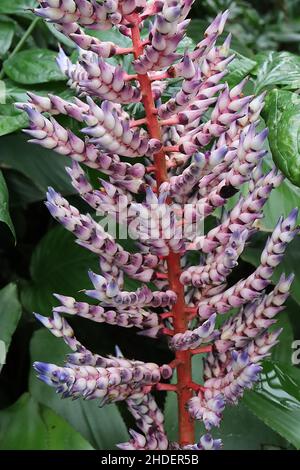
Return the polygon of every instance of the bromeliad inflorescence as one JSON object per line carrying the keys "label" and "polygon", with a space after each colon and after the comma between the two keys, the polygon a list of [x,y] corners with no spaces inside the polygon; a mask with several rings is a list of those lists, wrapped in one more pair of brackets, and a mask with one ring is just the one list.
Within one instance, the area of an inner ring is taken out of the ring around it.
{"label": "bromeliad inflorescence", "polygon": [[[220,423],[225,406],[233,404],[259,379],[262,360],[277,342],[280,331],[267,329],[275,323],[289,292],[293,277],[282,275],[276,286],[265,292],[274,270],[282,260],[286,246],[298,232],[295,209],[286,219],[280,218],[262,253],[260,265],[251,275],[231,285],[228,279],[249,239],[255,232],[265,204],[272,190],[282,182],[282,176],[273,168],[267,175],[261,170],[267,130],[259,130],[259,116],[264,104],[264,96],[243,96],[246,80],[230,89],[226,82],[227,65],[235,58],[230,53],[230,35],[219,45],[228,12],[220,13],[206,30],[203,39],[192,51],[178,52],[178,46],[184,37],[189,22],[186,18],[194,0],[43,0],[35,13],[56,25],[58,29],[77,44],[80,59],[74,65],[61,48],[57,61],[70,86],[79,95],[69,102],[57,96],[42,97],[29,93],[29,102],[16,105],[28,113],[32,142],[70,157],[73,165],[67,169],[73,185],[84,200],[101,216],[110,215],[116,222],[125,221],[130,235],[136,241],[137,253],[127,251],[90,215],[82,214],[53,189],[49,188],[46,204],[53,217],[75,235],[77,243],[99,256],[100,273],[89,272],[92,288],[85,292],[94,302],[80,302],[71,297],[55,294],[60,305],[54,308],[53,318],[35,315],[55,336],[63,338],[72,351],[64,366],[41,363],[33,364],[39,377],[64,397],[96,399],[102,404],[125,400],[140,432],[130,430],[131,440],[118,446],[124,449],[184,449],[203,450],[220,448],[221,442],[210,435],[194,437],[194,420],[201,420],[209,433]],[[125,358],[117,351],[116,357],[93,354],[79,342],[62,314],[74,315],[127,328],[135,327],[153,338],[166,335],[175,357],[171,364],[146,363]],[[151,392],[158,390],[177,394],[179,415],[179,443],[170,442],[164,430],[164,418]],[[247,188],[228,212],[224,212],[216,227],[206,232],[199,230],[207,216],[224,207],[245,183]],[[130,47],[102,41],[92,35],[92,30],[104,30],[114,28],[132,42]],[[193,354],[205,354],[203,384],[197,384],[192,380],[191,359]],[[64,114],[80,123],[84,138],[65,128],[52,116]],[[80,163],[102,173],[101,188],[94,189]],[[124,291],[124,276],[129,276],[141,284],[134,292]],[[130,117],[133,102],[143,106],[143,114],[137,119]],[[121,65],[123,55],[131,56],[131,70],[125,70]],[[201,254],[201,260],[195,266],[190,257],[191,252]],[[237,309],[224,323],[220,322],[221,314]],[[175,83],[173,96],[164,94],[171,83]],[[177,369],[177,383],[167,383]]]}

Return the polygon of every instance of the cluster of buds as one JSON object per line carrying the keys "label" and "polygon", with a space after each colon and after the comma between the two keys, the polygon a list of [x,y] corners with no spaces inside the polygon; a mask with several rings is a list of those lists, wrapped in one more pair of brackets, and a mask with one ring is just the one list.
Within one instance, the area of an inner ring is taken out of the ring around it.
{"label": "cluster of buds", "polygon": [[57,59],[57,63],[61,71],[69,80],[69,84],[71,88],[75,88],[78,92],[117,102],[118,103],[127,103],[140,101],[140,90],[136,87],[131,85],[125,72],[121,67],[115,67],[97,56],[97,54],[89,52],[81,53],[80,60],[77,64],[73,64],[61,48]]}
{"label": "cluster of buds", "polygon": [[226,401],[234,403],[242,396],[245,389],[252,388],[254,382],[258,381],[258,375],[262,368],[261,366],[251,362],[251,358],[247,351],[240,351],[242,352],[233,351],[229,362],[224,372],[224,376],[217,378],[208,379],[204,383],[204,385],[207,390],[208,395],[217,396],[222,395]]}
{"label": "cluster of buds", "polygon": [[146,310],[140,307],[122,307],[118,306],[118,308],[103,307],[99,305],[88,304],[87,302],[77,302],[74,298],[61,295],[55,293],[55,297],[60,301],[61,305],[54,308],[54,312],[65,313],[71,315],[76,315],[80,317],[86,318],[99,323],[105,323],[129,328],[136,327],[144,330],[148,332],[148,327],[152,331],[156,328],[159,332],[159,325],[161,325],[159,315],[152,311]]}
{"label": "cluster of buds", "polygon": [[154,267],[158,267],[159,259],[157,256],[150,253],[143,254],[139,253],[132,254],[125,250],[106,232],[101,225],[94,220],[90,215],[82,215],[75,207],[70,205],[67,200],[50,187],[47,194],[47,200],[46,205],[51,214],[55,218],[68,230],[72,232],[76,236],[78,244],[99,255],[99,257],[110,264],[114,264],[122,269],[126,274],[130,275],[134,278],[146,282],[150,281],[154,274]]}
{"label": "cluster of buds", "polygon": [[134,1],[128,0],[107,0],[99,2],[95,0],[90,1],[86,0],[39,0],[41,4],[42,8],[35,9],[35,13],[48,21],[63,25],[71,25],[76,31],[77,25],[88,27],[89,29],[102,30],[110,29],[114,25],[118,25],[122,23],[122,19],[126,24],[126,16],[133,12],[138,7],[139,11],[143,11],[146,7],[146,0],[138,0]]}
{"label": "cluster of buds", "polygon": [[199,302],[198,309],[199,316],[203,318],[208,318],[214,313],[224,314],[233,308],[239,307],[259,297],[264,290],[270,283],[270,279],[275,269],[281,262],[287,245],[295,236],[299,231],[299,227],[296,227],[296,223],[298,211],[294,209],[286,219],[280,218],[277,225],[267,243],[261,255],[261,263],[251,275],[247,278],[239,281],[233,286],[221,293]]}
{"label": "cluster of buds", "polygon": [[171,290],[162,291],[153,291],[145,285],[139,288],[135,291],[127,291],[121,290],[123,286],[123,281],[120,286],[115,278],[108,279],[103,276],[98,275],[90,271],[89,274],[90,279],[95,289],[85,291],[87,295],[99,301],[101,305],[109,307],[110,306],[125,308],[124,307],[130,308],[151,306],[155,308],[162,307],[171,307],[176,303],[177,297],[175,293]]}
{"label": "cluster of buds", "polygon": [[124,450],[165,450],[169,448],[169,444],[167,436],[164,429],[164,417],[155,400],[150,393],[139,398],[131,397],[127,400],[128,409],[136,421],[137,427],[141,430],[143,434],[137,432],[133,430],[129,431],[132,437],[130,441],[126,443],[119,444],[118,447]]}
{"label": "cluster of buds", "polygon": [[176,53],[177,47],[183,37],[189,21],[184,21],[189,11],[189,5],[193,2],[190,0],[180,0],[176,2],[172,0],[166,0],[163,4],[162,11],[155,16],[154,23],[150,31],[149,38],[149,44],[145,46],[144,50],[140,57],[134,61],[134,66],[137,73],[141,74],[145,74],[150,71],[159,71],[171,65],[175,61],[180,58],[180,54]]}
{"label": "cluster of buds", "polygon": [[221,419],[222,415],[221,414],[225,407],[225,403],[223,395],[215,396],[212,397],[210,391],[206,390],[204,394],[200,393],[196,396],[190,399],[188,405],[188,409],[191,416],[195,419],[203,421],[203,423],[206,429],[209,430],[213,427],[219,426]]}
{"label": "cluster of buds", "polygon": [[77,352],[68,357],[68,361],[63,368],[52,364],[36,362],[34,366],[41,379],[56,389],[57,393],[62,393],[63,398],[69,397],[91,399],[100,398],[102,405],[129,398],[136,399],[143,397],[144,392],[148,390],[163,379],[168,379],[172,374],[172,369],[167,365],[158,366],[154,363],[144,363],[140,361],[128,361],[121,358],[99,358],[85,350],[75,337],[72,328],[56,311],[51,319],[36,315],[39,320],[57,337],[63,337],[67,344]]}
{"label": "cluster of buds", "polygon": [[284,309],[283,305],[289,294],[290,287],[294,277],[293,274],[287,277],[283,274],[275,287],[270,293],[250,303],[245,304],[236,315],[229,318],[222,326],[220,330],[220,335],[215,344],[218,351],[223,353],[232,348],[243,348],[251,339],[256,337],[277,321],[276,315]]}
{"label": "cluster of buds", "polygon": [[61,367],[55,365],[36,362],[34,366],[40,377],[48,384],[56,388],[57,393],[62,393],[64,398],[69,397],[77,398],[82,397],[86,399],[100,398],[102,404],[123,400],[129,397],[138,398],[147,388],[152,386],[159,382],[161,378],[161,373],[160,369],[156,364],[148,363],[132,366],[134,367],[107,367],[109,368],[86,366],[81,366],[69,367],[68,365]]}
{"label": "cluster of buds", "polygon": [[198,327],[192,330],[187,330],[183,333],[178,333],[173,336],[170,342],[171,349],[176,350],[193,350],[197,348],[204,342],[211,342],[214,338],[214,337],[218,336],[218,332],[215,330],[216,314],[210,317],[209,319],[204,322]]}
{"label": "cluster of buds", "polygon": [[[178,47],[185,34],[187,19],[193,0],[41,0],[36,14],[51,22],[79,48],[79,60],[74,65],[61,49],[57,62],[69,85],[80,97],[69,102],[57,96],[39,96],[28,92],[28,102],[16,104],[29,116],[29,133],[32,142],[72,158],[72,165],[67,170],[74,188],[97,215],[111,217],[117,224],[128,223],[128,232],[135,241],[135,248],[127,249],[90,214],[82,214],[54,189],[49,188],[46,205],[53,217],[75,236],[77,243],[99,257],[100,273],[88,272],[92,287],[84,292],[93,299],[90,303],[55,293],[59,305],[53,308],[53,318],[35,315],[51,333],[63,339],[72,351],[67,357],[65,366],[37,362],[34,366],[40,379],[67,398],[96,399],[102,404],[125,401],[138,429],[130,431],[130,440],[118,446],[126,450],[218,450],[223,443],[209,434],[194,437],[194,420],[200,420],[209,432],[220,424],[225,406],[233,404],[258,380],[264,359],[277,342],[281,330],[269,331],[288,296],[293,276],[282,276],[274,289],[266,293],[274,270],[281,262],[287,245],[298,233],[296,209],[286,218],[281,217],[262,252],[260,264],[251,275],[228,286],[228,278],[238,264],[242,251],[258,228],[257,222],[263,217],[263,208],[271,193],[282,181],[282,176],[275,168],[264,174],[262,167],[267,130],[258,131],[260,113],[264,105],[264,96],[243,96],[247,77],[231,89],[226,82],[227,66],[235,58],[230,49],[230,35],[220,46],[218,40],[224,29],[229,12],[220,13],[206,30],[203,39],[191,50],[180,53]],[[168,337],[168,344],[176,358],[171,363],[161,365],[124,358],[117,347],[115,356],[102,357],[87,350],[76,338],[64,314],[127,328],[137,328],[141,334],[155,338]],[[176,391],[179,408],[179,442],[170,442],[164,427],[164,417],[151,391]],[[235,195],[246,182],[248,190],[207,234],[194,229],[199,218],[202,222]],[[88,29],[104,30],[109,28],[126,37],[126,45],[102,41],[88,33]],[[191,354],[205,354],[203,385],[192,381]],[[59,124],[60,113],[82,124],[83,138]],[[80,164],[99,172],[101,187],[95,188]],[[138,103],[145,113],[137,119],[129,114],[130,103]],[[116,65],[118,56],[131,56],[131,70]],[[175,77],[177,89],[173,97],[164,100],[164,92]],[[240,309],[218,328],[218,316],[236,308]],[[198,266],[189,264],[190,250],[201,254]],[[132,291],[125,288],[126,277],[133,278],[136,284]],[[177,382],[166,383],[173,375],[177,368]],[[186,207],[190,218],[184,218]]]}
{"label": "cluster of buds", "polygon": [[246,229],[242,232],[239,231],[233,232],[225,246],[218,247],[214,255],[208,255],[206,264],[202,266],[192,266],[182,273],[180,281],[186,285],[189,283],[196,287],[201,287],[212,284],[216,286],[222,284],[236,265],[239,257],[243,249],[248,236],[248,230]]}

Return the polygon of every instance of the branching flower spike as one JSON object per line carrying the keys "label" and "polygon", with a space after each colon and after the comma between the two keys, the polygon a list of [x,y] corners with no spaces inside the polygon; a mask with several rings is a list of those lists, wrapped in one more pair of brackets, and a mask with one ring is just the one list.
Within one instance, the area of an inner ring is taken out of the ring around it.
{"label": "branching flower spike", "polygon": [[[232,285],[228,280],[249,240],[257,230],[264,206],[273,189],[281,183],[283,177],[275,168],[265,175],[262,170],[267,132],[259,128],[259,117],[264,104],[264,96],[243,96],[246,79],[231,89],[226,82],[227,66],[235,58],[230,49],[230,36],[222,42],[219,38],[223,31],[229,12],[220,13],[208,27],[203,38],[194,49],[180,54],[178,47],[185,36],[192,0],[40,0],[40,7],[34,11],[74,42],[79,52],[79,60],[74,65],[61,48],[56,62],[77,96],[69,102],[57,96],[40,97],[30,92],[28,102],[16,104],[29,116],[31,142],[70,157],[70,166],[67,170],[73,186],[91,209],[91,214],[82,214],[54,189],[49,188],[46,205],[53,217],[75,236],[76,242],[99,257],[99,272],[88,272],[91,283],[85,303],[60,293],[54,294],[60,304],[53,309],[53,317],[36,316],[54,335],[63,339],[72,350],[63,366],[38,362],[33,365],[39,377],[65,398],[94,399],[103,405],[123,400],[136,421],[137,430],[130,430],[130,441],[116,445],[125,450],[186,449],[197,451],[219,449],[223,443],[213,437],[213,428],[220,425],[224,408],[237,402],[260,377],[261,362],[278,340],[280,330],[267,330],[274,323],[288,296],[293,275],[282,275],[276,286],[270,289],[272,274],[283,258],[286,247],[298,232],[296,209],[286,218],[280,218],[261,255],[260,264],[253,273]],[[171,364],[148,363],[123,357],[119,352],[115,356],[103,357],[89,351],[77,340],[64,314],[127,328],[137,328],[139,333],[161,341],[165,338],[175,357]],[[170,442],[164,427],[164,415],[158,407],[153,392],[176,393],[178,402],[178,442]],[[126,234],[135,241],[136,252],[127,251],[111,230],[105,231],[102,222],[93,215],[112,219],[115,226],[126,228]],[[204,354],[204,375],[202,384],[193,383],[191,359],[194,354]],[[89,34],[93,30],[106,30],[114,27],[121,39],[120,43],[105,42]],[[82,130],[82,137],[59,123],[60,113],[78,122]],[[219,211],[243,186],[247,188],[230,210],[225,209],[220,220]],[[194,420],[200,420],[211,435],[194,436]],[[85,165],[101,178],[98,188],[92,185],[84,170]],[[216,226],[208,232],[202,229],[209,214],[215,218]],[[128,291],[123,287],[126,275],[135,280],[136,290]],[[199,264],[191,263],[191,252],[201,255]],[[238,310],[223,323],[221,316],[233,309]],[[175,91],[172,97],[163,95],[171,83]],[[122,35],[132,42],[129,47],[122,46]]]}

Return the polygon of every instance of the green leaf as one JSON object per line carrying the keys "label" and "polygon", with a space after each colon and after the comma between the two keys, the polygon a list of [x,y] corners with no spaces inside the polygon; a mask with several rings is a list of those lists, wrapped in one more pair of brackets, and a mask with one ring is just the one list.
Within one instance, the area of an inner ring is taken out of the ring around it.
{"label": "green leaf", "polygon": [[13,14],[24,13],[24,10],[37,6],[37,1],[35,0],[1,0],[0,7],[0,13],[9,14]]}
{"label": "green leaf", "polygon": [[[261,450],[269,446],[280,447],[284,447],[285,443],[283,439],[265,425],[250,412],[249,412],[241,400],[237,406],[227,406],[225,410],[222,422],[220,428],[212,431],[213,437],[222,439],[225,450]],[[175,393],[168,393],[165,405],[165,428],[170,440],[177,441],[177,419],[178,415],[177,408],[177,401]],[[198,357],[193,357],[193,364],[194,378],[195,382],[199,383],[203,382],[203,371],[202,360]],[[196,441],[207,432],[202,424],[196,420]]]}
{"label": "green leaf", "polygon": [[255,390],[247,392],[244,399],[245,403],[257,417],[291,443],[298,449],[300,448],[300,370],[293,366],[280,365],[270,361],[265,361],[261,380],[255,388]]}
{"label": "green leaf", "polygon": [[[22,310],[21,305],[18,298],[17,288],[15,284],[11,283],[0,290],[0,340],[5,343],[5,353],[7,354],[11,341],[12,336],[17,326],[21,316]],[[4,364],[6,359],[2,357],[0,359],[0,364]]]}
{"label": "green leaf", "polygon": [[50,309],[55,303],[53,292],[76,297],[77,299],[88,298],[78,291],[91,286],[88,276],[88,270],[89,268],[95,271],[99,270],[98,257],[92,253],[75,244],[75,237],[69,232],[62,227],[57,227],[47,233],[34,250],[30,264],[31,280],[24,285],[21,293],[22,297],[22,301],[29,311],[36,311],[43,314],[49,313]]}
{"label": "green leaf", "polygon": [[28,121],[27,114],[22,111],[17,110],[12,104],[0,105],[0,137],[9,134],[26,126]]}
{"label": "green leaf", "polygon": [[[300,205],[300,189],[294,185],[287,179],[285,179],[280,186],[272,191],[270,196],[264,208],[264,218],[259,220],[258,225],[261,230],[269,232],[273,230],[275,226],[278,221],[280,215],[286,216],[290,213],[292,209]],[[298,223],[300,220],[300,213],[298,216]]]}
{"label": "green leaf", "polygon": [[291,90],[296,89],[300,87],[300,56],[287,52],[278,52],[273,51],[269,52],[263,52],[256,55],[255,58],[257,62],[257,67],[252,73],[257,76],[255,86],[256,94],[267,88],[277,86],[283,86]]}
{"label": "green leaf", "polygon": [[187,33],[189,37],[191,37],[196,44],[200,42],[202,40],[204,32],[207,27],[207,21],[196,18],[188,25]]}
{"label": "green leaf", "polygon": [[50,82],[46,84],[39,84],[30,86],[26,85],[23,86],[12,81],[8,79],[3,80],[5,86],[5,90],[8,103],[15,103],[16,101],[23,102],[27,102],[28,98],[27,91],[30,91],[42,96],[46,96],[49,94],[55,94],[67,100],[71,100],[74,96],[74,91],[69,88],[66,88],[65,83],[61,82]]}
{"label": "green leaf", "polygon": [[121,34],[119,30],[116,28],[114,28],[106,30],[94,30],[86,28],[86,32],[91,36],[98,38],[101,41],[112,42],[122,47],[131,47],[132,45],[131,39]]}
{"label": "green leaf", "polygon": [[3,67],[6,74],[10,79],[22,84],[37,84],[46,83],[52,81],[60,81],[65,79],[65,77],[60,71],[56,63],[57,53],[44,49],[40,49],[36,48],[19,52],[4,62]]}
{"label": "green leaf", "polygon": [[40,201],[45,198],[45,193],[38,188],[36,186],[33,181],[28,178],[21,173],[17,171],[11,170],[7,170],[5,173],[5,178],[8,189],[10,196],[10,207],[25,207],[34,202]]}
{"label": "green leaf", "polygon": [[47,407],[39,404],[27,392],[20,397],[18,401],[8,408],[0,411],[0,450],[93,450],[92,446],[76,431],[64,420]]}
{"label": "green leaf", "polygon": [[[264,217],[258,221],[257,224],[261,231],[272,232],[280,216],[287,217],[291,210],[300,205],[300,189],[292,183],[286,178],[277,188],[273,189],[263,209]],[[263,160],[263,167],[266,172],[268,172],[274,167],[274,163],[271,158],[271,152],[269,147],[266,148],[269,150],[269,155],[265,156]],[[298,222],[300,222],[300,213],[298,217]]]}
{"label": "green leaf", "polygon": [[9,228],[15,239],[16,237],[14,228],[9,212],[9,199],[8,192],[5,180],[1,171],[0,169],[0,221],[6,224]]}
{"label": "green leaf", "polygon": [[298,320],[298,307],[291,297],[286,303],[284,311],[277,316],[277,322],[270,330],[282,329],[279,339],[279,343],[272,349],[272,354],[271,358],[276,362],[284,364],[291,364],[291,356],[292,350],[291,348],[294,338],[292,323],[290,319],[297,315]]}
{"label": "green leaf", "polygon": [[7,80],[3,80],[6,103],[0,106],[0,137],[11,133],[23,128],[27,127],[28,122],[28,118],[26,113],[15,108],[15,102],[27,102],[29,98],[27,94],[27,90],[42,96],[46,96],[51,93],[57,95],[66,100],[73,98],[74,94],[72,90],[68,88],[65,88],[64,84],[59,82],[50,82],[45,85],[26,86],[18,85],[16,83],[6,79]]}
{"label": "green leaf", "polygon": [[59,155],[52,151],[28,143],[26,139],[22,134],[5,136],[1,140],[0,167],[18,171],[31,180],[36,187],[44,194],[49,186],[54,186],[56,190],[66,194],[74,194],[76,190],[70,185],[70,180],[65,170],[65,166],[70,166],[70,159],[64,156]]}
{"label": "green leaf", "polygon": [[184,38],[180,42],[176,50],[177,53],[184,54],[184,53],[186,50],[191,51],[195,48],[196,45],[192,38],[188,36],[184,36]]}
{"label": "green leaf", "polygon": [[269,131],[269,142],[274,162],[279,168],[295,185],[300,186],[300,156],[299,152],[300,140],[300,98],[296,94],[286,91],[275,89],[267,97],[264,115]]}
{"label": "green leaf", "polygon": [[[124,423],[116,405],[108,405],[102,408],[99,408],[96,400],[86,401],[80,399],[75,401],[68,399],[63,400],[57,395],[53,389],[37,379],[32,369],[30,376],[29,388],[32,395],[38,402],[48,406],[64,419],[75,429],[96,449],[114,449],[117,443],[125,442],[129,439]],[[69,348],[65,345],[62,339],[53,337],[48,331],[43,329],[36,332],[33,337],[31,344],[31,361],[43,361],[53,363],[62,363],[64,359],[65,354],[70,352]]]}
{"label": "green leaf", "polygon": [[1,18],[0,21],[0,55],[2,58],[9,49],[11,45],[15,30],[15,23],[12,21],[8,19]]}
{"label": "green leaf", "polygon": [[52,34],[59,42],[61,44],[63,44],[68,47],[72,49],[74,49],[76,46],[74,42],[62,33],[56,28],[54,24],[47,22],[45,24]]}
{"label": "green leaf", "polygon": [[253,70],[256,65],[255,61],[244,56],[238,53],[235,54],[235,59],[229,64],[228,69],[228,73],[225,77],[225,81],[227,82],[230,87],[233,87],[239,83]]}

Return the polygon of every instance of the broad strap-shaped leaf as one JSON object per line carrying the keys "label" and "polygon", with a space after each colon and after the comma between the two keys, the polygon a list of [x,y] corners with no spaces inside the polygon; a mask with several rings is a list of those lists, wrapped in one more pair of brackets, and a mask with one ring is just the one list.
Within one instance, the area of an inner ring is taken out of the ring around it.
{"label": "broad strap-shaped leaf", "polygon": [[0,17],[0,56],[3,56],[9,49],[11,45],[15,30],[15,25],[14,21],[9,19],[8,17]]}
{"label": "broad strap-shaped leaf", "polygon": [[[65,156],[56,156],[54,152],[33,146],[24,152],[24,145],[27,143],[22,135],[8,135],[1,139],[2,146],[0,158],[0,164],[4,165],[8,169],[17,171],[21,173],[31,181],[32,185],[36,188],[44,195],[49,185],[54,185],[64,194],[75,194],[65,169],[69,161]],[[42,200],[45,197],[40,196]]]}
{"label": "broad strap-shaped leaf", "polygon": [[276,164],[279,168],[296,186],[300,186],[300,105],[300,100],[298,95],[292,92],[274,89],[267,97],[264,115],[266,122],[269,127],[269,141],[273,159]]}
{"label": "broad strap-shaped leaf", "polygon": [[276,86],[281,86],[294,91],[300,87],[300,58],[295,54],[288,52],[281,51],[283,52],[269,51],[271,52],[262,52],[256,55],[255,59],[257,63],[255,70],[252,70],[252,74],[256,75],[255,88],[258,93],[265,89]]}
{"label": "broad strap-shaped leaf", "polygon": [[293,366],[284,365],[267,361],[264,364],[264,368],[261,379],[256,388],[245,395],[245,403],[256,415],[261,420],[291,443],[298,449],[300,448],[300,370]]}
{"label": "broad strap-shaped leaf", "polygon": [[46,406],[39,404],[30,394],[26,393],[20,397],[18,401],[8,408],[0,411],[0,450],[7,450],[92,450],[93,448],[87,441],[62,418]]}
{"label": "broad strap-shaped leaf", "polygon": [[2,104],[0,107],[0,137],[4,136],[20,129],[27,124],[28,120],[26,114],[16,109],[12,105],[8,103],[9,104]]}
{"label": "broad strap-shaped leaf", "polygon": [[0,221],[5,223],[9,228],[14,238],[16,238],[15,231],[9,212],[9,197],[5,179],[4,178],[3,174],[0,169]]}
{"label": "broad strap-shaped leaf", "polygon": [[31,280],[23,285],[22,293],[22,300],[29,311],[36,311],[45,314],[51,311],[51,307],[55,302],[53,292],[78,296],[77,292],[85,287],[90,287],[90,283],[86,271],[87,265],[92,269],[98,270],[98,261],[96,256],[89,252],[78,247],[74,242],[72,235],[60,227],[56,228],[48,232],[36,247],[33,253],[30,266]]}
{"label": "broad strap-shaped leaf", "polygon": [[46,49],[36,49],[29,49],[17,53],[12,57],[7,59],[3,64],[4,70],[7,76],[18,83],[30,85],[46,83],[52,81],[59,81],[64,80],[64,75],[59,70],[55,61],[57,53]]}
{"label": "broad strap-shaped leaf", "polygon": [[34,7],[37,3],[37,0],[13,0],[15,1],[7,0],[1,0],[0,9],[0,13],[7,14],[15,14],[24,13],[24,10]]}
{"label": "broad strap-shaped leaf", "polygon": [[22,313],[22,308],[18,298],[17,287],[15,284],[12,283],[7,285],[7,286],[0,290],[0,340],[1,344],[0,349],[0,367],[5,363],[6,355],[8,351],[12,338],[14,332],[17,327],[19,321]]}

